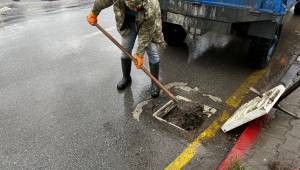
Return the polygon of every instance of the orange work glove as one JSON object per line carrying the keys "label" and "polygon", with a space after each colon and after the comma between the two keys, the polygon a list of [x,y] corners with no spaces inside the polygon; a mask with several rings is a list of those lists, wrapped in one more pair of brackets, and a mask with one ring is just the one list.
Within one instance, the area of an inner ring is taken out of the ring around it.
{"label": "orange work glove", "polygon": [[87,17],[87,20],[89,24],[95,26],[93,25],[97,24],[97,16],[95,14],[94,15],[92,11],[90,11]]}
{"label": "orange work glove", "polygon": [[141,55],[136,55],[135,58],[135,65],[137,69],[141,69],[143,65],[143,63],[144,57]]}

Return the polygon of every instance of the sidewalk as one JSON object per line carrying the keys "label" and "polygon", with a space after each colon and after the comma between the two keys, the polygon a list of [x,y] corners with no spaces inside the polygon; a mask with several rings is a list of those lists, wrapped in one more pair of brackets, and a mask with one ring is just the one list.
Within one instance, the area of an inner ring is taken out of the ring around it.
{"label": "sidewalk", "polygon": [[[258,137],[256,142],[246,154],[244,165],[245,169],[262,170],[292,170],[300,168],[300,119],[296,119],[280,111],[276,111],[274,115],[275,118],[265,123],[264,127],[261,131],[260,136]],[[292,94],[282,101],[282,107],[299,115],[300,115],[300,88],[296,89]]]}

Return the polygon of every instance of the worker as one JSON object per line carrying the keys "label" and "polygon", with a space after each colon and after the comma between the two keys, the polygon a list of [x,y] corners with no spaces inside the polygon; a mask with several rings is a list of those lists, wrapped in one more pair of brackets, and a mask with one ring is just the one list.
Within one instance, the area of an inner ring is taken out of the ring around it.
{"label": "worker", "polygon": [[[122,40],[121,44],[131,54],[135,43],[136,38],[138,37],[137,50],[134,56],[135,60],[134,62],[137,69],[141,69],[144,61],[144,54],[146,50],[148,57],[149,61],[150,71],[153,76],[158,79],[159,77],[159,70],[160,56],[159,52],[158,47],[165,47],[165,42],[163,37],[162,28],[161,15],[160,6],[158,0],[95,0],[92,10],[89,13],[87,17],[89,24],[93,25],[97,25],[97,17],[102,10],[112,5],[113,4],[116,21],[118,32],[122,35]],[[123,78],[118,82],[117,87],[118,90],[122,90],[126,88],[130,84],[132,80],[130,75],[131,69],[131,59],[123,52],[121,56],[121,61],[123,76]],[[150,91],[152,97],[155,98],[159,96],[160,90],[158,86],[152,81]]]}

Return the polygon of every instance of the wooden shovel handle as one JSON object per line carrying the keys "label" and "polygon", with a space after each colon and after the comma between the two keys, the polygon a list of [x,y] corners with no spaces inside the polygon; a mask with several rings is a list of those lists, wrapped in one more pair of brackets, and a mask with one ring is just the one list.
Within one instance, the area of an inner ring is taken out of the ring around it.
{"label": "wooden shovel handle", "polygon": [[[135,62],[135,58],[113,37],[104,29],[98,24],[94,25],[105,35],[124,53],[133,61]],[[155,84],[157,84],[172,100],[177,101],[176,97],[157,79],[151,74],[149,70],[148,70],[143,66],[142,65],[141,69],[145,74],[151,78],[151,80],[153,80]]]}

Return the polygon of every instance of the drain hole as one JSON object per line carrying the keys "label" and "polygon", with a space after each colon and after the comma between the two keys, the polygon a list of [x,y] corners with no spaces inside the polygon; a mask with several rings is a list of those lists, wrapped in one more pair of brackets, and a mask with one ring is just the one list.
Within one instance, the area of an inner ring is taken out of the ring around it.
{"label": "drain hole", "polygon": [[173,109],[167,114],[162,117],[162,119],[166,120],[168,122],[180,127],[181,128],[188,131],[191,131],[201,126],[204,121],[206,116],[203,112],[203,109],[200,107],[198,107],[194,109],[187,112],[187,110],[185,109],[181,109],[177,107],[176,107]]}

